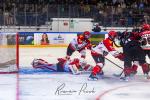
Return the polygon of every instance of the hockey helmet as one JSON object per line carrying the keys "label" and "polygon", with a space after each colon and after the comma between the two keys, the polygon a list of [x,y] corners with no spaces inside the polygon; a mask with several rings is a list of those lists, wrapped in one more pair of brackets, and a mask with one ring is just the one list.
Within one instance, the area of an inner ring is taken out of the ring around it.
{"label": "hockey helmet", "polygon": [[108,34],[108,37],[112,40],[114,40],[117,35],[118,34],[114,31],[110,31]]}
{"label": "hockey helmet", "polygon": [[91,33],[89,31],[85,31],[83,34],[84,38],[89,39],[91,37]]}
{"label": "hockey helmet", "polygon": [[150,29],[150,25],[148,24],[143,24],[142,26],[142,30],[149,30]]}

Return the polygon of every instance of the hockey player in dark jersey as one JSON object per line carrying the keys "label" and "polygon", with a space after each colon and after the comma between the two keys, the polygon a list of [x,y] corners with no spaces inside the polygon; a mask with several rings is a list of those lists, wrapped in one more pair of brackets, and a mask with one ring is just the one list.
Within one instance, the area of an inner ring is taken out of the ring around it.
{"label": "hockey player in dark jersey", "polygon": [[[146,60],[144,50],[142,49],[140,44],[137,38],[139,37],[134,33],[125,31],[125,32],[122,33],[119,37],[120,43],[123,48],[124,58],[124,73],[125,77],[122,79],[128,80],[129,76],[133,74],[134,73],[136,73],[137,67],[137,63],[141,66],[144,74],[146,78],[149,78],[149,69],[150,71],[148,64],[147,62],[146,64]],[[133,64],[132,64],[133,62],[137,62]]]}

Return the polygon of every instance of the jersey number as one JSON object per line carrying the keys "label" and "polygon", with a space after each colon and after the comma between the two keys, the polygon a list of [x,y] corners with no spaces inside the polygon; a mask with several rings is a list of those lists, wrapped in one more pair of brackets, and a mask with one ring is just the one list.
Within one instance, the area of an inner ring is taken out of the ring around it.
{"label": "jersey number", "polygon": [[145,45],[150,44],[150,37],[146,37],[148,38],[143,38],[143,45]]}

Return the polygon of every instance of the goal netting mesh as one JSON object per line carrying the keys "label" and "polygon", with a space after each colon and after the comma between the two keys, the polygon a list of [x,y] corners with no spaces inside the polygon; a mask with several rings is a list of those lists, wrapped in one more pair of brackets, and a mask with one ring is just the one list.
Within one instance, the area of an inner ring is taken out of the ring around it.
{"label": "goal netting mesh", "polygon": [[0,33],[0,73],[13,73],[18,72],[18,56],[19,58],[18,53],[19,55],[18,50],[18,34],[16,33]]}

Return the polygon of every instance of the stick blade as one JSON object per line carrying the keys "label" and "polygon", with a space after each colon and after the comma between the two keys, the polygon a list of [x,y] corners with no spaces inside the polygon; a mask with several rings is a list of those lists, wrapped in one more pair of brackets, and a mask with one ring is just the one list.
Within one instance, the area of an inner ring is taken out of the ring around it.
{"label": "stick blade", "polygon": [[113,76],[117,77],[121,77],[121,74],[118,74],[114,73]]}

